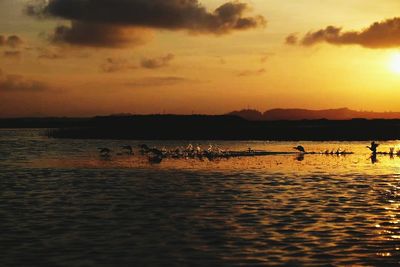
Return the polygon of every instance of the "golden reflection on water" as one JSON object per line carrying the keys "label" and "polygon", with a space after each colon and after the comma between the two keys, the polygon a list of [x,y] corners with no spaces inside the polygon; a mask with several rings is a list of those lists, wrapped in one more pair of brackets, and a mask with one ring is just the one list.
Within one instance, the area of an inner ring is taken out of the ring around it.
{"label": "golden reflection on water", "polygon": [[[247,205],[238,205],[232,204],[230,213],[237,214],[237,218],[227,219],[224,223],[229,230],[229,238],[253,242],[260,238],[259,232],[252,232],[250,225],[259,224],[272,231],[267,234],[269,242],[303,242],[306,246],[317,247],[322,245],[328,250],[336,251],[346,239],[353,235],[366,240],[380,242],[380,247],[376,247],[376,257],[383,258],[398,257],[393,251],[399,251],[400,229],[399,211],[400,207],[400,176],[379,177],[385,173],[393,173],[399,169],[400,161],[399,157],[378,156],[378,161],[372,162],[368,154],[359,154],[342,156],[330,155],[286,155],[209,160],[187,159],[164,159],[161,164],[150,164],[145,156],[114,156],[105,160],[92,153],[88,158],[42,159],[32,164],[41,167],[73,168],[128,169],[175,170],[187,170],[199,172],[235,172],[243,176],[257,174],[261,175],[258,179],[242,184],[235,183],[234,192],[228,180],[224,181],[224,188],[219,189],[233,194],[236,202],[246,201]],[[263,262],[265,247],[252,247],[250,260]],[[220,216],[212,208],[208,212],[195,215],[203,218],[208,218],[212,221]],[[359,183],[343,186],[340,182],[353,176],[359,176]],[[275,185],[271,174],[287,176],[285,183],[279,180]],[[367,181],[361,175],[377,175],[376,180]],[[380,207],[370,198],[378,192]],[[287,215],[279,219],[271,220],[271,217],[276,218],[285,213],[298,219],[292,220]],[[276,196],[271,199],[265,199],[266,190]],[[368,228],[372,230],[371,234],[364,233],[362,229]],[[262,174],[269,180],[267,189]],[[182,197],[190,198],[199,196],[190,194]],[[289,260],[293,258],[294,253],[287,256]],[[352,229],[345,230],[350,223]],[[363,247],[353,248],[362,251]],[[274,252],[269,248],[269,254]],[[263,218],[262,206],[265,213]],[[336,185],[337,191],[333,191]],[[337,231],[337,235],[332,235]]]}
{"label": "golden reflection on water", "polygon": [[[44,140],[51,143],[45,150],[41,142],[36,152],[30,147],[16,156],[20,161],[12,162],[14,169],[3,177],[15,176],[18,183],[27,187],[26,194],[34,198],[45,194],[45,210],[54,212],[56,218],[62,218],[62,209],[70,205],[93,225],[99,224],[101,218],[107,218],[104,224],[115,223],[119,228],[103,233],[108,238],[95,240],[94,245],[102,244],[109,251],[110,233],[115,230],[126,243],[142,244],[148,240],[164,249],[177,247],[176,257],[182,256],[181,251],[189,245],[192,251],[200,251],[206,255],[216,254],[224,263],[237,262],[250,265],[255,263],[267,265],[274,262],[296,265],[326,265],[333,262],[335,266],[395,266],[399,263],[400,251],[400,175],[400,158],[379,155],[374,163],[365,147],[369,142],[346,143],[342,142],[307,142],[301,143],[310,151],[333,150],[339,148],[356,153],[348,156],[324,155],[303,155],[299,154],[210,160],[180,159],[165,159],[159,164],[150,164],[146,157],[113,154],[108,160],[98,156],[96,147],[109,147],[115,150],[126,142],[120,141],[92,141]],[[264,142],[232,142],[220,145],[227,149],[243,151],[250,147],[261,150],[289,152],[296,143]],[[12,203],[21,202],[28,213],[35,204],[29,204],[30,198],[11,199]],[[388,151],[389,147],[398,146],[398,142],[388,142],[379,147],[383,151]],[[141,227],[150,223],[158,227],[150,234]],[[7,189],[10,196],[21,188],[11,184]],[[91,234],[92,228],[83,228],[82,232]],[[158,232],[164,233],[166,240],[160,240]],[[85,225],[86,221],[77,221],[78,226]],[[160,147],[166,145],[161,142],[153,145]],[[49,223],[47,215],[41,223]],[[26,224],[26,229],[30,230],[31,224]],[[127,238],[125,233],[134,233]]]}
{"label": "golden reflection on water", "polygon": [[[380,181],[376,186],[375,190],[377,190],[381,197],[380,200],[383,206],[384,214],[382,217],[375,218],[381,221],[375,225],[378,236],[377,240],[383,240],[385,249],[376,253],[377,257],[391,257],[396,256],[392,253],[400,251],[400,242],[399,244],[400,236],[400,179],[397,175],[391,178],[393,179],[388,179],[385,181]],[[400,256],[397,252],[396,257]],[[400,261],[397,263],[400,264]]]}
{"label": "golden reflection on water", "polygon": [[400,163],[400,157],[396,157],[392,158],[384,155],[378,156],[376,161],[371,161],[369,154],[353,155],[343,155],[339,156],[335,155],[274,155],[255,157],[224,158],[211,160],[205,159],[201,160],[197,159],[178,159],[166,158],[159,164],[150,164],[146,156],[114,156],[105,159],[100,157],[96,154],[91,154],[85,157],[44,157],[32,160],[28,165],[34,167],[78,168],[119,168],[173,170],[222,171],[249,171],[275,173],[301,174],[314,173],[336,174],[355,173],[374,173],[378,174],[385,173],[393,173],[399,171]]}

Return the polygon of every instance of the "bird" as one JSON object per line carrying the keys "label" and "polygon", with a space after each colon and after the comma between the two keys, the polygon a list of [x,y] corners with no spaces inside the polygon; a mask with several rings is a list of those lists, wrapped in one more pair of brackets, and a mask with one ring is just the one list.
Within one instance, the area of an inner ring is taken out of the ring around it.
{"label": "bird", "polygon": [[133,155],[133,150],[132,146],[128,145],[123,145],[125,146],[121,146],[122,149],[128,151],[126,152],[130,155]]}
{"label": "bird", "polygon": [[163,158],[162,156],[158,155],[150,155],[149,157],[148,155],[148,160],[150,164],[160,164],[162,162]]}
{"label": "bird", "polygon": [[200,145],[196,146],[196,153],[199,154],[203,151],[202,150],[200,146],[198,146]]}
{"label": "bird", "polygon": [[149,152],[150,148],[145,144],[142,144],[138,146],[140,149],[140,153],[143,155]]}
{"label": "bird", "polygon": [[302,153],[305,153],[305,148],[303,146],[299,145],[299,146],[292,148],[296,150],[297,150]]}
{"label": "bird", "polygon": [[367,146],[368,150],[369,148],[373,154],[376,154],[377,153],[377,149],[379,146],[379,144],[378,144],[373,141],[372,143],[371,141],[371,146]]}
{"label": "bird", "polygon": [[111,152],[112,152],[110,149],[106,148],[98,148],[99,151],[101,156],[105,157],[109,157]]}
{"label": "bird", "polygon": [[194,148],[192,144],[189,144],[186,148],[186,152],[188,152],[192,153],[194,150]]}
{"label": "bird", "polygon": [[161,156],[162,158],[163,154],[163,151],[160,150],[156,148],[152,148],[151,150],[150,148],[148,152],[154,155]]}
{"label": "bird", "polygon": [[139,148],[143,150],[148,150],[149,148],[146,144],[142,144],[138,146],[140,147]]}
{"label": "bird", "polygon": [[208,152],[212,152],[214,148],[213,149],[213,145],[210,144],[207,150]]}

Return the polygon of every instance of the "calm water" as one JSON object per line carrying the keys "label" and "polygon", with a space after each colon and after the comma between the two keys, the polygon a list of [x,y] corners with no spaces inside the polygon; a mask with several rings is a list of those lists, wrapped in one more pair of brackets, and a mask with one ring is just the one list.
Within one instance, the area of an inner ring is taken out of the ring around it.
{"label": "calm water", "polygon": [[[204,266],[208,265],[227,266],[272,266],[276,265],[297,266],[400,266],[400,157],[380,156],[375,164],[371,163],[365,143],[302,142],[310,152],[341,148],[357,153],[349,156],[306,155],[303,159],[293,155],[208,161],[190,160],[165,160],[159,165],[150,165],[145,158],[115,155],[109,160],[100,159],[95,148],[107,146],[115,151],[123,144],[135,145],[143,142],[59,140],[43,138],[38,130],[0,130],[0,266]],[[286,142],[192,142],[206,147],[211,144],[234,150],[245,150],[249,147],[272,151],[289,151],[298,143]],[[147,142],[150,146],[173,147],[188,144],[177,142]],[[381,150],[388,151],[391,146],[400,146],[400,142],[382,143]]]}

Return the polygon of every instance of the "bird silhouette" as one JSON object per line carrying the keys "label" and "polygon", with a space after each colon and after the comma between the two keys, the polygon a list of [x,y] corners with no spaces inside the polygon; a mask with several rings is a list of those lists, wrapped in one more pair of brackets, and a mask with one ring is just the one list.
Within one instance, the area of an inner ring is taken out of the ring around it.
{"label": "bird silhouette", "polygon": [[299,145],[299,146],[292,148],[296,150],[297,150],[302,153],[305,153],[305,148],[303,146]]}
{"label": "bird silhouette", "polygon": [[369,148],[370,150],[373,154],[377,154],[377,149],[379,146],[379,144],[378,144],[373,141],[372,143],[371,141],[371,146],[367,146],[368,150]]}
{"label": "bird silhouette", "polygon": [[146,144],[142,144],[138,146],[140,147],[139,148],[143,150],[148,150],[149,148]]}
{"label": "bird silhouette", "polygon": [[108,148],[98,148],[99,152],[100,152],[100,156],[105,157],[109,157],[111,152],[113,152]]}
{"label": "bird silhouette", "polygon": [[138,146],[140,149],[140,153],[143,155],[149,153],[150,148],[145,144],[142,144]]}
{"label": "bird silhouette", "polygon": [[160,156],[162,157],[163,155],[163,151],[156,148],[152,148],[151,150],[150,148],[148,152],[151,154],[155,155]]}
{"label": "bird silhouette", "polygon": [[126,152],[130,155],[133,155],[133,150],[132,146],[128,145],[124,145],[126,146],[121,146],[121,148],[126,151],[128,151]]}

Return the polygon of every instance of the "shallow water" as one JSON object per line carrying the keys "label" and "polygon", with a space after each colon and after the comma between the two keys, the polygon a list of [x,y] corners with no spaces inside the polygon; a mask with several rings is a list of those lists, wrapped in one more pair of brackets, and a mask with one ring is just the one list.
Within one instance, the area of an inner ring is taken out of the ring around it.
{"label": "shallow water", "polygon": [[[230,266],[271,266],[276,265],[331,266],[399,266],[400,259],[400,157],[378,156],[378,162],[372,163],[365,142],[302,142],[309,151],[321,151],[342,148],[356,153],[346,156],[307,155],[303,158],[293,155],[269,156],[254,158],[240,158],[209,161],[168,159],[157,165],[150,165],[145,158],[138,156],[115,155],[123,144],[137,145],[142,142],[88,140],[54,140],[41,136],[39,130],[0,130],[0,247],[0,266],[165,266],[207,265]],[[191,142],[206,147],[211,144],[232,150],[261,149],[271,151],[289,152],[296,142],[214,142]],[[106,161],[98,156],[96,147],[108,147],[114,150],[113,156]],[[146,142],[151,146],[172,148],[189,144],[180,142]],[[382,143],[381,150],[387,152],[391,146],[400,146],[400,142]]]}

